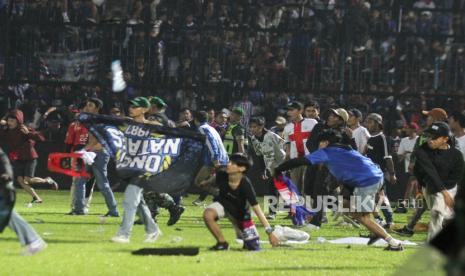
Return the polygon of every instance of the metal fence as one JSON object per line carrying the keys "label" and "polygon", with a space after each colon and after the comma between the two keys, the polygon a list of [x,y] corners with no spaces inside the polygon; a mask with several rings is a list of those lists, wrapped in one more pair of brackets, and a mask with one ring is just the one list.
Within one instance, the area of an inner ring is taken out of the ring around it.
{"label": "metal fence", "polygon": [[[70,24],[63,24],[59,19],[59,7],[53,6],[36,10],[25,8],[22,15],[5,10],[0,16],[0,65],[0,82],[8,84],[22,82],[36,83],[61,81],[53,72],[49,72],[39,57],[39,53],[68,53],[92,49],[99,49],[97,77],[91,80],[81,81],[101,85],[107,81],[111,61],[117,59],[122,61],[127,80],[140,90],[141,94],[148,94],[156,88],[175,89],[187,83],[195,85],[200,94],[206,91],[219,91],[224,101],[229,102],[240,96],[249,78],[256,78],[262,90],[277,93],[285,91],[297,94],[311,92],[316,94],[328,91],[344,94],[362,94],[380,90],[386,92],[407,90],[411,93],[436,92],[458,94],[465,90],[465,47],[463,35],[465,31],[465,11],[454,9],[444,1],[445,8],[431,10],[407,8],[401,5],[380,8],[377,16],[374,10],[368,11],[368,26],[361,26],[356,19],[359,7],[347,6],[325,10],[314,9],[316,15],[297,21],[303,25],[290,24],[274,26],[264,29],[259,26],[213,26],[204,24],[193,30],[187,30],[180,25],[165,26],[158,30],[153,21],[129,26],[125,21],[95,23],[79,20]],[[335,19],[331,21],[323,19],[328,12]],[[441,29],[442,24],[449,27]]]}

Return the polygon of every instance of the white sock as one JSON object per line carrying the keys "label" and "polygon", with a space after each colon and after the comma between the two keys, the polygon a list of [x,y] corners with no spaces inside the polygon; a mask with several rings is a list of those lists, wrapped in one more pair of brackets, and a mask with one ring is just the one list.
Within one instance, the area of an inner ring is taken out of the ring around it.
{"label": "white sock", "polygon": [[385,240],[389,245],[396,247],[400,245],[401,243],[402,242],[398,240],[393,238],[392,236],[388,236]]}

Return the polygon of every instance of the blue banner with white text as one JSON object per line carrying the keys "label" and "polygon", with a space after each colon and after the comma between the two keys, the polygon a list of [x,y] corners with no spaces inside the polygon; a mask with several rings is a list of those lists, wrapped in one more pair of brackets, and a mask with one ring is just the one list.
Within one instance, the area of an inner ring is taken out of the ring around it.
{"label": "blue banner with white text", "polygon": [[175,195],[180,195],[189,188],[201,165],[201,157],[205,142],[205,138],[202,134],[188,130],[134,122],[130,119],[115,118],[110,116],[81,113],[79,119],[105,148],[115,160],[118,175],[132,184],[138,185],[146,190]]}

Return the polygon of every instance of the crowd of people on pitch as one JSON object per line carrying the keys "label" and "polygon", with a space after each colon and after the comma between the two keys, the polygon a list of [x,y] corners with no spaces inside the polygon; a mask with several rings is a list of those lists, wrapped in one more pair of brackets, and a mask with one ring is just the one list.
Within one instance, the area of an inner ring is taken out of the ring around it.
{"label": "crowd of people on pitch", "polygon": [[[287,114],[275,118],[273,128],[266,128],[266,119],[262,116],[247,117],[243,106],[238,105],[231,108],[198,110],[183,108],[178,121],[173,121],[165,112],[169,104],[158,96],[132,98],[128,102],[129,110],[125,115],[121,109],[112,108],[108,115],[129,118],[137,122],[189,129],[205,135],[207,148],[202,159],[202,166],[193,183],[202,191],[193,204],[200,207],[209,195],[213,195],[215,201],[204,210],[204,222],[218,243],[211,249],[224,250],[230,248],[217,223],[218,218],[228,217],[235,227],[237,237],[243,239],[245,249],[254,250],[260,249],[258,232],[251,218],[250,206],[266,230],[271,244],[276,245],[280,242],[275,235],[269,221],[276,217],[276,206],[270,206],[269,210],[261,210],[252,183],[247,175],[251,166],[250,157],[255,155],[264,165],[261,177],[268,187],[268,195],[279,196],[272,179],[288,172],[301,194],[311,197],[313,206],[320,197],[329,195],[356,196],[369,203],[352,213],[341,213],[333,209],[335,217],[358,227],[362,224],[370,231],[368,244],[372,244],[382,237],[388,244],[387,250],[403,250],[402,243],[388,234],[393,232],[405,236],[413,235],[415,225],[426,210],[430,209],[428,240],[432,239],[453,216],[454,199],[463,175],[463,157],[465,153],[465,114],[455,111],[448,114],[442,107],[421,111],[423,118],[408,117],[397,136],[384,135],[385,118],[377,113],[363,113],[357,108],[331,107],[323,114],[317,101],[306,102],[290,101],[283,106]],[[94,153],[95,157],[86,167],[92,177],[82,176],[73,178],[70,215],[88,215],[94,186],[99,187],[108,208],[107,217],[120,217],[120,211],[107,177],[110,155],[87,128],[76,119],[68,126],[64,143],[68,152]],[[1,119],[0,140],[13,166],[15,179],[32,198],[35,205],[44,201],[31,186],[43,184],[58,188],[58,184],[51,178],[39,178],[34,175],[38,157],[34,144],[44,140],[44,135],[25,124],[22,111],[14,108]],[[129,243],[137,212],[141,218],[138,222],[145,225],[146,242],[155,242],[161,233],[156,219],[160,208],[166,208],[170,214],[168,225],[176,224],[185,210],[181,197],[144,191],[130,179],[125,179],[126,187],[122,205],[124,210],[121,227],[111,241],[118,243]],[[399,179],[406,179],[404,201],[393,211],[386,192]],[[81,112],[102,114],[104,103],[100,98],[89,97],[73,110],[75,115]],[[423,200],[426,204],[415,205],[415,212],[406,227],[394,229],[394,213],[407,213],[413,198]],[[321,209],[309,218],[307,229],[316,230],[329,221],[325,210]],[[59,109],[52,107],[45,112],[45,117],[61,112],[68,112],[67,108]],[[45,246],[43,240],[29,248],[33,252]],[[401,171],[396,171],[394,162],[401,162]]]}

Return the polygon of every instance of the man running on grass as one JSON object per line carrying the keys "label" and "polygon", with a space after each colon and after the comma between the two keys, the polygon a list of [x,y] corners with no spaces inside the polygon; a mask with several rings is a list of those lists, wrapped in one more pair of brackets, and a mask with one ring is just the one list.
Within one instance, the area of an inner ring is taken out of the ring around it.
{"label": "man running on grass", "polygon": [[384,229],[371,219],[370,215],[375,207],[375,198],[376,194],[383,185],[383,172],[368,158],[363,156],[357,151],[348,146],[341,143],[342,139],[341,133],[334,130],[326,130],[320,134],[318,138],[319,146],[318,150],[299,158],[292,159],[283,163],[275,169],[275,175],[278,175],[285,171],[298,166],[313,164],[324,164],[329,170],[332,175],[348,189],[351,190],[353,195],[358,200],[356,206],[350,205],[350,216],[360,221],[373,235],[373,237],[368,244],[371,244],[378,238],[384,239],[388,244],[385,250],[397,251],[404,250],[400,241],[395,239],[388,234]]}
{"label": "man running on grass", "polygon": [[202,182],[202,186],[212,185],[214,182],[219,189],[219,196],[215,198],[215,202],[211,204],[205,209],[203,217],[206,225],[218,243],[209,249],[214,250],[229,250],[229,245],[225,239],[217,222],[220,219],[226,217],[231,221],[238,237],[244,241],[244,248],[253,251],[260,250],[259,237],[257,230],[251,218],[249,207],[250,205],[264,227],[268,236],[270,243],[274,246],[279,245],[279,240],[273,233],[273,229],[268,222],[257,201],[254,189],[250,181],[245,175],[251,166],[249,160],[241,154],[233,154],[227,166],[226,171],[218,171],[214,177]]}

